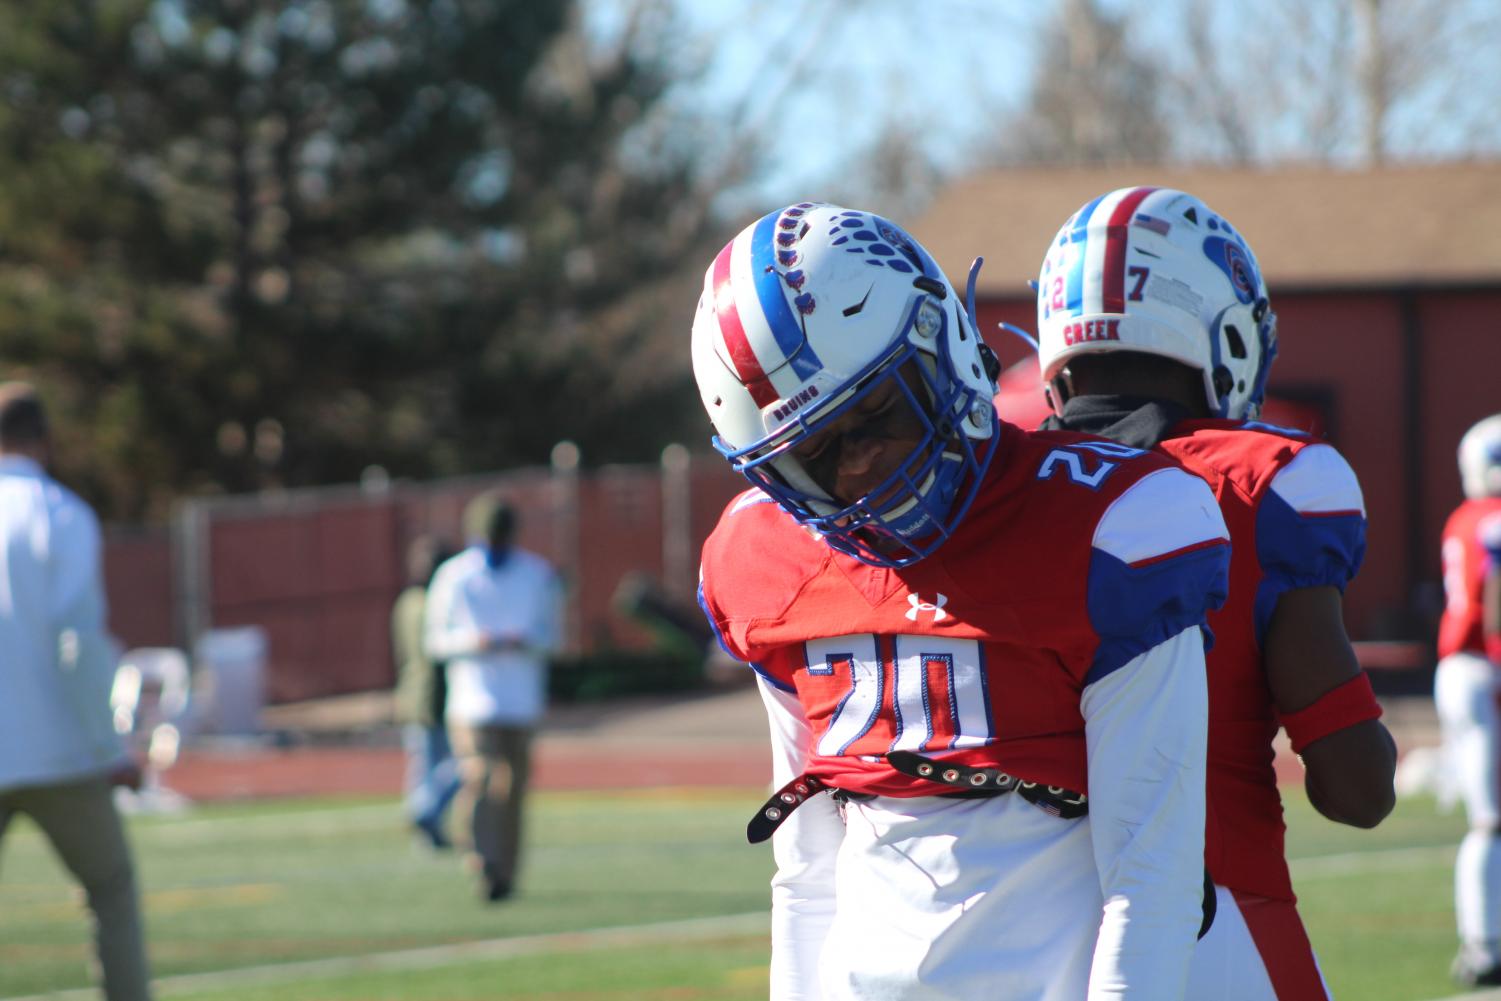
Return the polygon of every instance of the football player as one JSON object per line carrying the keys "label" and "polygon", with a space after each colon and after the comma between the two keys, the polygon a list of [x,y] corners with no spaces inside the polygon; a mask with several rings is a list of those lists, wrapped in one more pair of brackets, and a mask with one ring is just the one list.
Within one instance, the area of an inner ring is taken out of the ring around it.
{"label": "football player", "polygon": [[1038,281],[1039,361],[1054,414],[1042,427],[1090,432],[1171,457],[1208,483],[1218,499],[1233,543],[1229,601],[1208,619],[1215,643],[1208,656],[1210,710],[1206,858],[1218,900],[1216,921],[1196,951],[1188,996],[1201,999],[1306,1001],[1328,996],[1296,907],[1283,847],[1284,825],[1274,769],[1273,741],[1280,723],[1305,766],[1305,788],[1315,808],[1332,820],[1360,827],[1374,827],[1394,806],[1395,748],[1343,627],[1341,592],[1358,570],[1366,546],[1363,498],[1354,471],[1332,446],[1301,432],[1257,422],[1268,371],[1277,350],[1276,322],[1255,257],[1245,239],[1227,220],[1189,193],[1139,186],[1113,191],[1090,201],[1067,220],[1048,248]]}
{"label": "football player", "polygon": [[694,371],[719,450],[753,487],[729,504],[703,550],[700,601],[726,650],[754,667],[771,724],[776,793],[749,825],[751,840],[772,837],[774,857],[771,996],[779,1000],[998,998],[1055,1001],[1181,997],[1205,902],[1202,852],[1206,699],[1203,620],[1224,599],[1228,558],[1226,526],[1206,485],[1154,454],[1072,433],[1030,433],[1000,422],[992,406],[996,361],[979,339],[972,312],[922,246],[897,225],[870,213],[805,201],[765,215],[729,242],[708,267],[691,337]]}
{"label": "football player", "polygon": [[1501,664],[1501,414],[1481,420],[1462,437],[1458,458],[1465,500],[1448,518],[1441,537],[1446,604],[1439,629],[1435,695],[1450,773],[1457,777],[1470,828],[1461,845],[1455,868],[1455,904],[1461,946],[1451,972],[1464,985],[1501,985],[1501,847],[1496,843],[1501,822],[1501,804],[1498,800],[1498,771],[1501,767],[1501,692],[1496,665]]}

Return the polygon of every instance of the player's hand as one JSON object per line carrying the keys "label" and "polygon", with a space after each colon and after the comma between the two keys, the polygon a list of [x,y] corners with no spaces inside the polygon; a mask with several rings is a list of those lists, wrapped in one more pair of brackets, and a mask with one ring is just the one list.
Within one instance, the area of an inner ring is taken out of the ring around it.
{"label": "player's hand", "polygon": [[504,634],[490,634],[487,638],[487,650],[495,652],[521,651],[525,646],[525,641],[521,636]]}
{"label": "player's hand", "polygon": [[143,777],[142,770],[139,764],[134,761],[129,761],[118,765],[108,773],[107,780],[112,787],[123,787],[133,791],[139,791],[142,785]]}

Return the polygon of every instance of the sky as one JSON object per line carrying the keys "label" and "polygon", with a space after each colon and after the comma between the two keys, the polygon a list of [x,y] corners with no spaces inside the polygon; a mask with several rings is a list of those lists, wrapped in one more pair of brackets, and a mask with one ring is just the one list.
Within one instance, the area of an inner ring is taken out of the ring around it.
{"label": "sky", "polygon": [[[761,3],[720,3],[707,0],[669,0],[686,27],[685,50],[709,59],[707,74],[679,98],[716,109],[746,133],[785,139],[786,154],[758,187],[786,197],[836,176],[851,154],[874,141],[888,123],[899,124],[945,168],[957,165],[991,114],[974,114],[976,106],[1013,105],[1023,98],[1031,73],[1034,26],[1042,6],[1005,0],[858,0],[783,0]],[[590,16],[607,25],[621,6],[608,0],[593,0]]]}
{"label": "sky", "polygon": [[[706,76],[684,87],[678,98],[708,109],[779,151],[772,171],[751,189],[762,200],[805,197],[849,169],[852,159],[889,125],[899,126],[949,177],[963,173],[978,144],[1005,140],[984,131],[1025,104],[1043,39],[1041,28],[1065,0],[764,0],[726,4],[717,0],[658,0],[670,6],[685,28],[680,51],[708,61]],[[1352,138],[1336,149],[1318,149],[1317,125],[1294,93],[1291,113],[1272,116],[1274,80],[1258,75],[1260,61],[1287,53],[1320,57],[1318,37],[1353,39],[1359,31],[1348,2],[1283,0],[1249,10],[1238,0],[1099,0],[1106,12],[1123,14],[1136,49],[1159,57],[1164,68],[1189,65],[1182,21],[1185,8],[1208,11],[1238,87],[1233,96],[1257,123],[1262,150],[1272,157],[1358,161],[1362,151]],[[1481,134],[1491,155],[1501,154],[1501,121],[1493,95],[1501,91],[1501,7],[1492,0],[1384,0],[1391,33],[1414,51],[1422,81],[1396,106],[1388,130],[1394,149],[1417,159],[1463,155]],[[588,16],[600,26],[618,22],[625,0],[586,0]],[[1343,135],[1355,136],[1360,107],[1349,101],[1342,107]],[[1440,45],[1424,36],[1425,23],[1441,17],[1451,29]],[[1292,18],[1304,22],[1294,45],[1283,36]]]}

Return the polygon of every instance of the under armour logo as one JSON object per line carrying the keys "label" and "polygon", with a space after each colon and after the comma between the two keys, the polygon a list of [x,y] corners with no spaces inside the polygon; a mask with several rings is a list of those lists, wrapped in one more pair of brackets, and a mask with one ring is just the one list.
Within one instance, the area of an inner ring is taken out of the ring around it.
{"label": "under armour logo", "polygon": [[941,621],[949,616],[944,610],[948,598],[941,593],[937,593],[936,602],[922,601],[918,594],[913,593],[907,596],[910,607],[905,614],[906,619],[916,621],[920,612],[932,612],[934,622]]}

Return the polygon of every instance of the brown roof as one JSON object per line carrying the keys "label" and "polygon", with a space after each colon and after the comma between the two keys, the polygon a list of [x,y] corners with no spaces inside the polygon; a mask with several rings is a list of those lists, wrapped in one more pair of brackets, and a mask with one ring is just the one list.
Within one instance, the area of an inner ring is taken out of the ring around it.
{"label": "brown roof", "polygon": [[973,256],[985,256],[979,289],[990,296],[1026,295],[1025,281],[1035,278],[1047,243],[1070,214],[1095,196],[1122,186],[1145,184],[1177,188],[1198,196],[1247,235],[1271,289],[1471,283],[1501,284],[1501,161],[1346,170],[1323,167],[1228,169],[1134,167],[996,170],[952,183],[911,228],[960,288]]}

